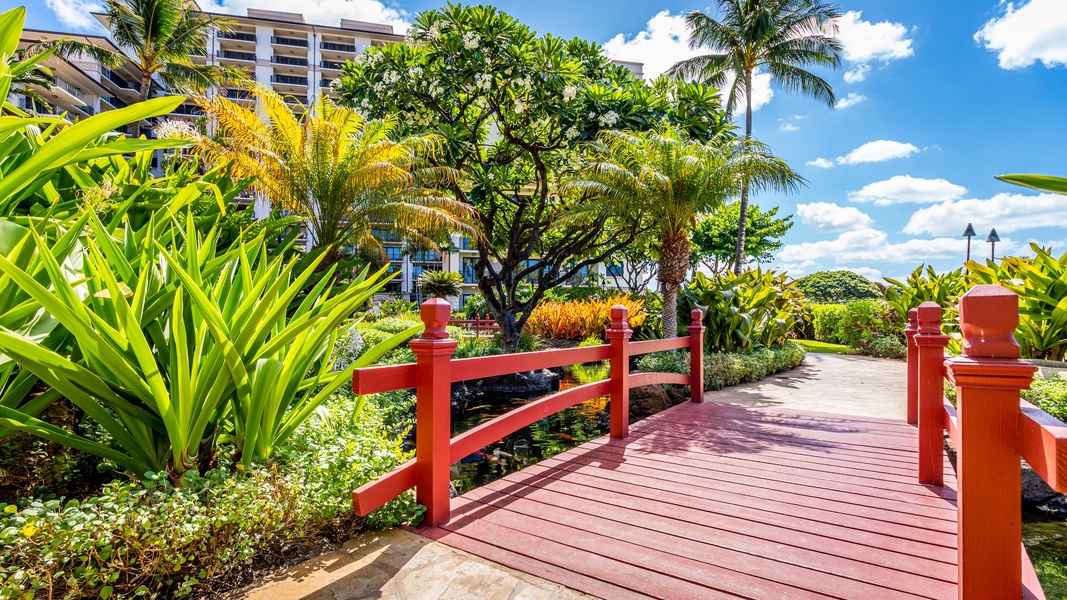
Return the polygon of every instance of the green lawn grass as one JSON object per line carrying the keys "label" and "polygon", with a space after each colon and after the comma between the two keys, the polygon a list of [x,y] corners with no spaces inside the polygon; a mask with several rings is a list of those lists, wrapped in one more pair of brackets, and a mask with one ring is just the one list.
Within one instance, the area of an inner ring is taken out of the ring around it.
{"label": "green lawn grass", "polygon": [[1045,593],[1048,598],[1067,598],[1067,523],[1054,522],[1050,523],[1023,523],[1023,534],[1027,550]]}
{"label": "green lawn grass", "polygon": [[849,347],[844,345],[822,342],[811,340],[795,340],[809,352],[818,353],[843,354],[850,354],[854,351]]}

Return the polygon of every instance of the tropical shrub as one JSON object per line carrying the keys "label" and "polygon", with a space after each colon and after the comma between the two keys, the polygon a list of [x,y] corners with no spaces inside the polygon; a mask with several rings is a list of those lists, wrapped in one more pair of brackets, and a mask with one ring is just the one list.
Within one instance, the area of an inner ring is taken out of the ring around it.
{"label": "tropical shrub", "polygon": [[630,328],[642,326],[646,317],[643,300],[635,300],[624,294],[618,294],[612,297],[601,299],[578,300],[563,302],[543,302],[536,307],[527,322],[526,332],[549,339],[557,338],[577,340],[602,336],[609,325],[611,320],[610,313],[613,306],[622,305],[628,308]]}
{"label": "tropical shrub", "polygon": [[903,359],[907,357],[907,345],[896,336],[885,336],[875,338],[868,343],[864,343],[866,353],[878,358]]}
{"label": "tropical shrub", "polygon": [[1067,378],[1060,376],[1052,375],[1052,376],[1035,378],[1030,389],[1022,392],[1022,397],[1059,420],[1067,422]]}
{"label": "tropical shrub", "polygon": [[815,304],[808,307],[811,313],[812,331],[815,340],[829,343],[842,344],[838,332],[841,322],[848,316],[848,311],[844,304]]}
{"label": "tropical shrub", "polygon": [[799,323],[805,319],[801,295],[786,275],[758,269],[743,272],[738,275],[728,273],[707,277],[698,272],[682,294],[681,304],[687,311],[696,308],[704,309],[705,339],[707,348],[712,351],[742,351],[755,348],[781,345],[794,333]]}
{"label": "tropical shrub", "polygon": [[460,273],[449,271],[439,271],[425,270],[420,275],[418,279],[419,290],[426,296],[436,298],[441,298],[456,297],[460,295],[463,277]]}
{"label": "tropical shrub", "polygon": [[1015,333],[1024,357],[1037,359],[1060,360],[1067,358],[1067,253],[1057,258],[1051,255],[1050,251],[1032,243],[1031,248],[1035,254],[1035,258],[1008,257],[998,263],[992,262],[982,265],[972,262],[968,264],[973,282],[977,284],[999,283],[1019,295],[1020,321]]}
{"label": "tropical shrub", "polygon": [[881,299],[884,295],[877,285],[864,277],[854,272],[845,270],[815,272],[795,280],[796,287],[804,296],[807,301],[820,304],[847,303],[857,300],[870,299]]}
{"label": "tropical shrub", "polygon": [[835,334],[838,343],[861,349],[864,342],[883,337],[903,337],[903,331],[904,323],[885,301],[877,300],[862,300],[845,304],[845,312],[837,323]]}
{"label": "tropical shrub", "polygon": [[807,352],[797,343],[789,341],[777,347],[759,348],[739,353],[712,352],[705,355],[704,368],[705,390],[716,390],[741,383],[757,381],[768,375],[791,369],[803,363]]}
{"label": "tropical shrub", "polygon": [[970,287],[962,269],[939,274],[930,266],[918,266],[903,282],[889,278],[885,279],[890,285],[885,293],[886,300],[896,313],[902,323],[906,323],[909,311],[928,301],[937,303],[942,309],[942,317],[943,329],[948,333],[958,332],[958,312],[956,305],[958,298]]}
{"label": "tropical shrub", "polygon": [[401,299],[396,299],[388,301],[381,302],[377,307],[379,315],[384,317],[397,316],[413,316],[417,317],[419,310],[419,306],[417,302]]}

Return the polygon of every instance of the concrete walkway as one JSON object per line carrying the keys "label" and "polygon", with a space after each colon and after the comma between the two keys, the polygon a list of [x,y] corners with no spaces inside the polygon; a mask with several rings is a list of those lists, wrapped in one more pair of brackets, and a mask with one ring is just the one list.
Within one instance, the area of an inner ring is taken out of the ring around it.
{"label": "concrete walkway", "polygon": [[821,412],[855,416],[864,416],[902,420],[906,418],[906,362],[858,356],[808,353],[805,363],[795,369],[768,377],[758,382],[744,384],[705,394],[705,401]]}
{"label": "concrete walkway", "polygon": [[[400,529],[366,533],[348,542],[341,550],[325,554],[259,582],[251,588],[228,595],[231,600],[352,600],[359,599],[414,600],[474,599],[483,600],[568,600],[592,597],[540,578],[513,570]],[[754,382],[706,393],[705,401],[896,419],[905,419],[906,401],[905,393],[906,367],[904,362],[853,356],[808,353],[804,366]]]}

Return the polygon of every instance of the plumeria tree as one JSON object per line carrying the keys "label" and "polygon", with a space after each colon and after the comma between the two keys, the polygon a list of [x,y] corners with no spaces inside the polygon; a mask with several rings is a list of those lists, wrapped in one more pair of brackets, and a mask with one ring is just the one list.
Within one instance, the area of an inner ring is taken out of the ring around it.
{"label": "plumeria tree", "polygon": [[[477,208],[482,236],[477,242],[479,257],[474,269],[478,285],[499,324],[507,346],[515,349],[527,317],[546,292],[631,244],[641,231],[641,220],[610,207],[582,211],[581,218],[570,218],[576,206],[586,206],[590,200],[582,193],[560,194],[558,182],[582,164],[581,142],[595,138],[601,130],[624,129],[644,130],[668,120],[698,139],[708,139],[727,127],[716,91],[701,85],[663,80],[649,86],[624,67],[612,64],[595,43],[538,35],[512,17],[492,7],[452,6],[419,14],[409,32],[412,43],[370,48],[359,61],[347,64],[336,86],[344,100],[373,118],[399,113],[405,135],[435,133],[446,139],[439,164],[459,170],[463,176],[448,189],[455,198]],[[516,292],[525,281],[534,282],[534,293],[526,296]]]}

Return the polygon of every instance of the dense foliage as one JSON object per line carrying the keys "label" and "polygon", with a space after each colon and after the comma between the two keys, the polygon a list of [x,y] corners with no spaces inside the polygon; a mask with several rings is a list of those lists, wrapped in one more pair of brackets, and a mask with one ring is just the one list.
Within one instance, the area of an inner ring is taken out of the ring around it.
{"label": "dense foliage", "polygon": [[419,289],[425,296],[437,298],[459,297],[462,288],[463,278],[461,274],[450,271],[441,271],[425,270],[419,275],[418,282]]}
{"label": "dense foliage", "polygon": [[813,272],[797,279],[796,288],[803,293],[807,301],[818,304],[847,303],[858,300],[873,299],[881,299],[885,295],[877,285],[861,275],[847,270]]}
{"label": "dense foliage", "polygon": [[[694,248],[692,257],[694,264],[698,263],[714,274],[733,269],[740,216],[740,203],[734,202],[714,212],[698,222],[693,234],[692,241]],[[743,260],[745,265],[772,262],[774,252],[782,247],[784,237],[793,225],[793,216],[777,217],[779,207],[772,207],[764,211],[758,205],[750,204],[747,213]]]}
{"label": "dense foliage", "polygon": [[902,358],[906,353],[903,332],[904,322],[895,311],[883,300],[860,300],[844,304],[817,304],[809,306],[812,316],[812,328],[815,340],[828,343],[846,345],[868,355],[889,358]]}
{"label": "dense foliage", "polygon": [[[787,342],[779,346],[770,348],[760,348],[738,353],[714,352],[705,354],[704,375],[704,384],[706,390],[716,390],[741,383],[758,381],[768,375],[792,369],[803,363],[807,352],[796,342]],[[690,370],[690,353],[686,350],[652,353],[640,357],[637,362],[637,370],[645,372],[668,372],[688,374]]]}
{"label": "dense foliage", "polygon": [[602,338],[611,321],[611,308],[617,305],[625,306],[629,311],[629,323],[631,328],[639,328],[644,324],[647,314],[644,310],[644,301],[624,294],[618,294],[601,299],[593,298],[558,302],[548,301],[540,303],[534,310],[527,323],[527,331],[532,334],[551,339],[557,338],[573,340],[581,340],[593,337]]}
{"label": "dense foliage", "polygon": [[[529,315],[546,292],[633,243],[639,232],[638,222],[617,218],[613,210],[587,210],[580,219],[571,217],[574,206],[590,207],[581,195],[557,193],[561,179],[581,165],[580,142],[595,138],[602,130],[646,130],[668,120],[702,141],[723,130],[728,120],[713,90],[696,84],[660,81],[650,86],[623,67],[611,64],[598,43],[538,35],[509,15],[489,6],[449,6],[419,14],[408,33],[412,43],[369,48],[357,61],[347,63],[335,87],[345,101],[374,118],[397,114],[401,134],[435,134],[443,138],[443,154],[434,163],[459,170],[462,177],[447,189],[455,199],[478,209],[480,233],[475,275],[489,312],[499,321],[506,344],[513,349]],[[533,293],[525,299],[516,292],[526,280],[533,280]]]}
{"label": "dense foliage", "polygon": [[805,319],[801,295],[786,275],[757,269],[735,275],[731,272],[710,277],[697,273],[692,282],[683,291],[680,305],[687,310],[700,307],[705,313],[704,323],[707,328],[705,335],[708,351],[738,352],[763,347],[781,346]]}

